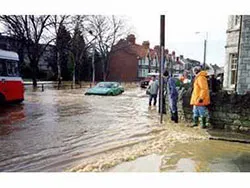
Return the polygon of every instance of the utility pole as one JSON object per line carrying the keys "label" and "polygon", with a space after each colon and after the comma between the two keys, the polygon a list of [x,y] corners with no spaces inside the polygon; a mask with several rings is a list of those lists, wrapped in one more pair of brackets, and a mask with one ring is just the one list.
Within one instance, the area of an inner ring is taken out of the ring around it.
{"label": "utility pole", "polygon": [[161,15],[160,18],[160,55],[161,59],[160,64],[160,72],[159,70],[160,76],[160,84],[159,82],[160,87],[159,104],[160,121],[161,124],[163,120],[163,89],[164,82],[163,84],[163,67],[164,59],[165,37],[165,15]]}
{"label": "utility pole", "polygon": [[204,54],[203,65],[204,71],[206,67],[205,68],[206,64],[206,54],[207,44],[207,40],[208,34],[206,31],[206,38],[204,40]]}
{"label": "utility pole", "polygon": [[[204,49],[203,62],[203,66],[202,66],[205,71],[206,59],[207,45],[208,36],[208,32],[205,32],[205,36],[206,35],[204,39]],[[199,34],[202,32],[195,32],[195,34]]]}

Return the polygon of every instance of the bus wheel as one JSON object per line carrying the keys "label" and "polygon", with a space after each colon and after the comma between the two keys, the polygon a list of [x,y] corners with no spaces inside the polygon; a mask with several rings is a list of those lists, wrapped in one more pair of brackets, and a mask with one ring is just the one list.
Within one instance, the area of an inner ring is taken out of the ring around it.
{"label": "bus wheel", "polygon": [[0,93],[0,105],[5,103],[5,99],[4,95]]}

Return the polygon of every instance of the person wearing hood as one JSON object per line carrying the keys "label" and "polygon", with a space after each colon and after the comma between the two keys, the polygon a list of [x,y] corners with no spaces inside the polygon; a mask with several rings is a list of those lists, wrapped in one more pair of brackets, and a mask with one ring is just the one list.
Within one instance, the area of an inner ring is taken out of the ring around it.
{"label": "person wearing hood", "polygon": [[193,71],[195,75],[194,83],[193,84],[193,89],[190,104],[193,105],[193,120],[194,122],[193,126],[198,126],[199,120],[199,116],[201,119],[201,128],[205,128],[206,126],[206,110],[207,112],[206,106],[210,104],[210,100],[208,83],[207,78],[207,72],[205,71],[201,71],[201,68],[199,67],[194,67]]}
{"label": "person wearing hood", "polygon": [[[178,91],[176,87],[176,80],[172,77],[169,74],[167,70],[163,73],[163,75],[165,88],[165,92],[167,96],[168,95],[169,108],[171,115],[171,120],[175,122],[176,123],[178,123],[178,111],[177,107],[178,97]],[[163,104],[165,107],[165,97],[163,100]],[[164,110],[166,111],[165,108]]]}

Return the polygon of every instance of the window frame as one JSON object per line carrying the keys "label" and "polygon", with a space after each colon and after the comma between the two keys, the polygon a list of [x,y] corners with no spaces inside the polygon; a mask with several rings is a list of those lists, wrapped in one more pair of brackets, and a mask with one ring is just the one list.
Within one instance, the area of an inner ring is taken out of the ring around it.
{"label": "window frame", "polygon": [[236,53],[231,53],[229,54],[230,62],[229,60],[230,64],[230,85],[235,86],[237,78],[236,79],[237,75],[237,68],[238,58],[238,54]]}

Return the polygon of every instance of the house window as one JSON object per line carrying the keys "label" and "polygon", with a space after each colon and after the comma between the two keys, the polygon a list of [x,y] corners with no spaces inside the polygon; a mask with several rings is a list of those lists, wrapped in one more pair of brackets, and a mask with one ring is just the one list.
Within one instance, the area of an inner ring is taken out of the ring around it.
{"label": "house window", "polygon": [[234,85],[236,84],[236,78],[237,74],[236,76],[237,67],[238,55],[236,54],[230,54],[230,61],[231,75],[231,84]]}
{"label": "house window", "polygon": [[145,65],[149,65],[149,60],[146,56],[145,59]]}
{"label": "house window", "polygon": [[149,71],[147,70],[149,69],[142,69],[142,77],[147,77]]}
{"label": "house window", "polygon": [[152,66],[156,66],[156,61],[157,61],[155,57],[152,62]]}
{"label": "house window", "polygon": [[139,66],[140,65],[142,64],[140,58],[138,61]]}
{"label": "house window", "polygon": [[138,77],[143,77],[142,74],[142,69],[139,69],[138,73]]}

